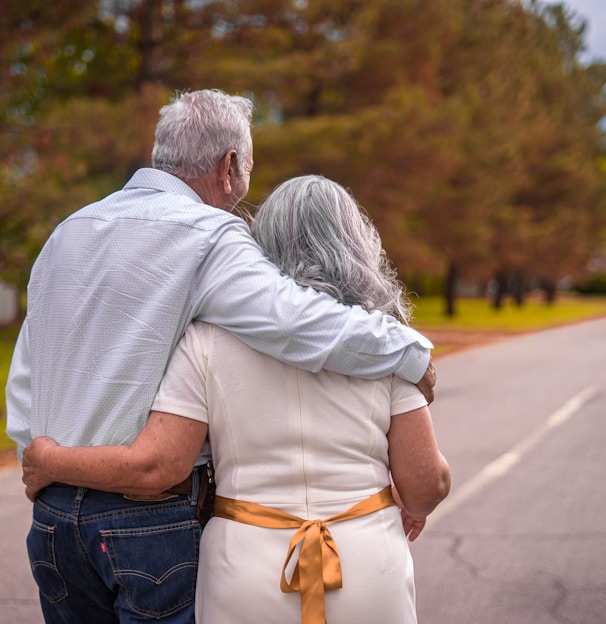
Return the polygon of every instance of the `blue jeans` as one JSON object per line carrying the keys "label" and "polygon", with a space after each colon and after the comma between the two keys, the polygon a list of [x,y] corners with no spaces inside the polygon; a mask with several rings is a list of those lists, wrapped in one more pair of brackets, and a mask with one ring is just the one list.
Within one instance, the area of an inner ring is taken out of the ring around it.
{"label": "blue jeans", "polygon": [[41,492],[34,506],[33,521],[27,540],[31,568],[39,590],[42,609],[47,624],[105,624],[153,622],[176,624],[194,624],[195,584],[196,584],[201,526],[196,519],[197,477],[195,472],[192,495],[179,495],[161,502],[134,501],[117,494],[66,486],[50,486]]}

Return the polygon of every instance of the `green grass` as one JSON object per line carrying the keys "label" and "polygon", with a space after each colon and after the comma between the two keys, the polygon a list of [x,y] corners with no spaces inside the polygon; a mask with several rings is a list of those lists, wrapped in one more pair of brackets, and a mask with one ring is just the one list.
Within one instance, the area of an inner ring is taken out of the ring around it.
{"label": "green grass", "polygon": [[6,424],[6,414],[5,389],[10,362],[19,327],[16,325],[8,327],[0,328],[0,451],[15,447],[14,443],[7,437],[5,432]]}
{"label": "green grass", "polygon": [[560,294],[555,304],[547,305],[539,297],[530,297],[520,308],[509,301],[499,310],[492,308],[489,300],[477,298],[462,298],[456,301],[456,315],[452,318],[444,317],[444,299],[437,297],[424,297],[413,301],[415,306],[413,320],[413,326],[433,340],[435,346],[434,357],[447,354],[458,348],[482,343],[482,339],[490,339],[491,336],[524,333],[604,316],[606,316],[606,296],[577,296]]}
{"label": "green grass", "polygon": [[[421,331],[445,331],[457,333],[477,332],[496,333],[520,333],[547,328],[606,315],[606,296],[568,296],[560,295],[555,305],[549,306],[534,297],[530,299],[520,308],[508,302],[499,312],[492,309],[488,301],[483,299],[459,299],[456,305],[458,314],[451,320],[443,315],[444,303],[440,297],[425,297],[414,301],[415,307],[413,325]],[[5,388],[10,360],[18,331],[17,325],[0,329],[0,452],[15,446],[5,433],[6,416],[5,399]],[[435,354],[440,355],[452,350],[457,345],[445,338],[437,346]]]}
{"label": "green grass", "polygon": [[492,309],[489,300],[476,298],[460,298],[456,303],[457,314],[452,318],[444,317],[444,300],[438,297],[426,297],[414,300],[413,325],[418,328],[454,331],[478,331],[512,333],[520,333],[547,328],[606,315],[606,297],[560,295],[555,304],[549,306],[536,297],[529,298],[520,308],[509,302],[499,310]]}

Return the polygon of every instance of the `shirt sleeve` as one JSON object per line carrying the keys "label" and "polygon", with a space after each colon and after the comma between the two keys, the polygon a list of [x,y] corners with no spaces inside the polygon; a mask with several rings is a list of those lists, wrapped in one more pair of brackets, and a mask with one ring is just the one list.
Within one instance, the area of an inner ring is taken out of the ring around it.
{"label": "shirt sleeve", "polygon": [[427,405],[427,401],[419,389],[413,384],[394,376],[392,377],[391,400],[391,416],[404,413],[418,409]]}
{"label": "shirt sleeve", "polygon": [[23,450],[32,440],[31,429],[31,407],[32,403],[31,384],[31,358],[29,346],[29,338],[28,323],[26,318],[21,328],[14,350],[9,372],[6,389],[7,423],[6,427],[7,435],[16,442],[19,461],[21,461]]}
{"label": "shirt sleeve", "polygon": [[174,414],[203,422],[208,423],[208,412],[206,392],[206,377],[207,359],[204,353],[198,332],[202,331],[204,326],[198,322],[193,322],[187,327],[185,335],[181,339],[172,355],[152,406],[152,410]]}
{"label": "shirt sleeve", "polygon": [[369,313],[359,306],[345,306],[326,294],[298,286],[291,278],[281,275],[278,269],[264,255],[252,236],[241,228],[228,227],[217,235],[202,262],[198,285],[198,318],[225,328],[252,348],[286,363],[313,372],[325,369],[338,373],[371,379],[381,378],[393,373],[413,383],[419,382],[428,366],[432,343],[417,331],[378,311]]}

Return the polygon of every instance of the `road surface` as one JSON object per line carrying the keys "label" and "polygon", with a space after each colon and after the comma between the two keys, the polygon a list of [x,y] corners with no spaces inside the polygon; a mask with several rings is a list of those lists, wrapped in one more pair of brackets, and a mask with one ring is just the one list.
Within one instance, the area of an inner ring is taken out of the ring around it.
{"label": "road surface", "polygon": [[416,569],[419,624],[606,624],[606,318],[524,336],[438,359],[438,393],[432,412],[441,449],[451,464],[454,486],[448,499],[437,509],[425,532],[412,546]]}

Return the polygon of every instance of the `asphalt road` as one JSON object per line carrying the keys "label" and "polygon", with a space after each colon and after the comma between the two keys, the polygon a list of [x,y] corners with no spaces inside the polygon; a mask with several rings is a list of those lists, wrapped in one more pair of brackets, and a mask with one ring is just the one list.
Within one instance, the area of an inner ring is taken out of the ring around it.
{"label": "asphalt road", "polygon": [[[606,618],[606,319],[510,339],[438,359],[438,393],[432,411],[440,446],[450,463],[453,474],[453,489],[448,499],[437,509],[424,533],[412,546],[416,569],[419,624],[605,624]],[[0,474],[0,624],[42,624],[42,619],[27,562],[24,543],[32,507],[23,496],[19,469],[4,469]]]}
{"label": "asphalt road", "polygon": [[26,499],[21,481],[21,471],[17,468],[4,468],[0,472],[0,624],[40,624],[44,622],[38,600],[37,589],[30,571],[26,550],[25,541],[31,522],[31,514],[32,504]]}
{"label": "asphalt road", "polygon": [[419,624],[605,624],[606,616],[606,319],[528,335],[438,359],[438,395],[431,409],[440,446],[452,466],[453,488],[449,497],[436,511],[424,533],[412,546],[416,572]]}

